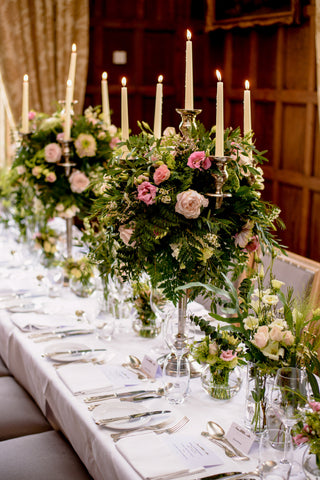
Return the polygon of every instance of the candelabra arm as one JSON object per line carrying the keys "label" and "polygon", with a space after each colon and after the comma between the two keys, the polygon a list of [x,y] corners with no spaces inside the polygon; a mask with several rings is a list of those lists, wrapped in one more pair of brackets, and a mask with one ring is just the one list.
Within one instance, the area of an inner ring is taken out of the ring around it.
{"label": "candelabra arm", "polygon": [[202,110],[198,109],[191,109],[193,110],[185,109],[176,109],[176,110],[181,116],[181,122],[179,126],[180,131],[184,138],[189,139],[191,139],[192,130],[197,128],[196,121],[196,116],[201,113]]}
{"label": "candelabra arm", "polygon": [[208,157],[211,161],[216,167],[220,173],[212,173],[212,176],[215,180],[215,185],[216,189],[215,193],[208,193],[205,195],[216,198],[216,202],[215,209],[221,208],[223,199],[224,198],[233,196],[229,193],[223,193],[223,187],[228,180],[227,163],[230,157],[223,156],[223,157],[210,156]]}

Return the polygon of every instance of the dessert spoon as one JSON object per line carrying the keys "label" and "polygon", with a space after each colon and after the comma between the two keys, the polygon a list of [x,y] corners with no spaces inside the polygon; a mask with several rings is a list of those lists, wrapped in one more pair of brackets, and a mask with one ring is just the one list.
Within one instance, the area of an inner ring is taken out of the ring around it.
{"label": "dessert spoon", "polygon": [[207,424],[207,429],[210,435],[214,438],[221,441],[227,445],[230,448],[239,456],[240,456],[245,460],[249,460],[249,457],[246,456],[231,443],[229,441],[225,436],[225,432],[223,428],[218,424],[216,422],[210,421]]}

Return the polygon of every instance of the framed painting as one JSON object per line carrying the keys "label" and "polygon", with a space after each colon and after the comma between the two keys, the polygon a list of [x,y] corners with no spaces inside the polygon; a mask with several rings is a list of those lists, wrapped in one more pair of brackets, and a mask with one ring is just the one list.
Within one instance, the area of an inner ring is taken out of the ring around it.
{"label": "framed painting", "polygon": [[236,27],[249,27],[257,25],[285,24],[300,23],[301,7],[300,0],[207,0],[206,32],[217,29],[230,29]]}

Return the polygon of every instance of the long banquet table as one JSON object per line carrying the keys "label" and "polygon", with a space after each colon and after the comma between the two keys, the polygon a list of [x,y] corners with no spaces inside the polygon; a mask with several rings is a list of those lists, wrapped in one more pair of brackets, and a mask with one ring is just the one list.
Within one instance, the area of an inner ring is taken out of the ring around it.
{"label": "long banquet table", "polygon": [[[83,400],[83,395],[74,395],[62,380],[58,373],[67,367],[56,368],[53,361],[41,356],[53,344],[59,342],[61,346],[73,342],[83,343],[90,347],[104,347],[108,349],[105,364],[92,367],[106,372],[110,365],[117,366],[128,360],[128,353],[135,355],[142,359],[146,353],[151,354],[161,343],[161,337],[154,339],[141,338],[130,329],[124,333],[116,333],[109,343],[92,334],[52,341],[37,343],[30,337],[31,331],[23,331],[12,322],[15,315],[5,308],[6,302],[1,300],[1,291],[8,285],[14,285],[16,279],[28,286],[32,285],[42,268],[39,263],[19,268],[10,268],[10,251],[14,246],[14,240],[5,232],[0,239],[0,353],[13,374],[32,396],[52,424],[64,433],[95,480],[139,480],[141,477],[118,450],[121,441],[114,443],[110,435],[113,431],[97,425],[93,419],[93,412],[89,410]],[[244,411],[245,381],[236,397],[226,401],[213,400],[202,388],[199,377],[190,380],[190,391],[183,404],[172,406],[163,398],[145,401],[142,405],[147,409],[170,408],[176,417],[186,416],[191,420],[181,431],[186,439],[195,436],[205,443],[207,451],[214,451],[221,461],[220,465],[207,468],[201,473],[180,476],[176,478],[197,479],[224,472],[239,472],[255,470],[257,463],[257,444],[250,451],[250,461],[242,462],[230,459],[224,453],[222,449],[200,435],[206,428],[207,420],[217,420],[227,432],[233,421],[243,425]],[[36,298],[42,310],[50,319],[50,312],[62,316],[71,315],[77,310],[83,310],[90,316],[95,308],[96,296],[83,299],[73,294],[66,286],[59,298],[51,298],[44,296]],[[31,312],[19,315],[31,323],[36,320],[39,313]],[[146,387],[146,382],[135,380],[135,388]],[[88,364],[78,364],[78,368],[84,370]],[[79,323],[74,314],[74,323]],[[155,383],[161,385],[161,378]],[[155,460],[158,452],[154,452]]]}

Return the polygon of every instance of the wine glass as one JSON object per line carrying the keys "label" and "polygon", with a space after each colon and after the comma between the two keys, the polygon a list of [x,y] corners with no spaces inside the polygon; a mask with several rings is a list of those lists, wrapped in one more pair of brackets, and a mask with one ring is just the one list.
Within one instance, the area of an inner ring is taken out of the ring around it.
{"label": "wine glass", "polygon": [[277,371],[271,393],[270,403],[270,407],[277,418],[281,421],[285,428],[285,444],[283,460],[284,464],[288,462],[288,445],[290,444],[291,432],[292,427],[297,423],[299,414],[305,406],[307,399],[307,376],[305,371],[295,367],[282,367]]}

